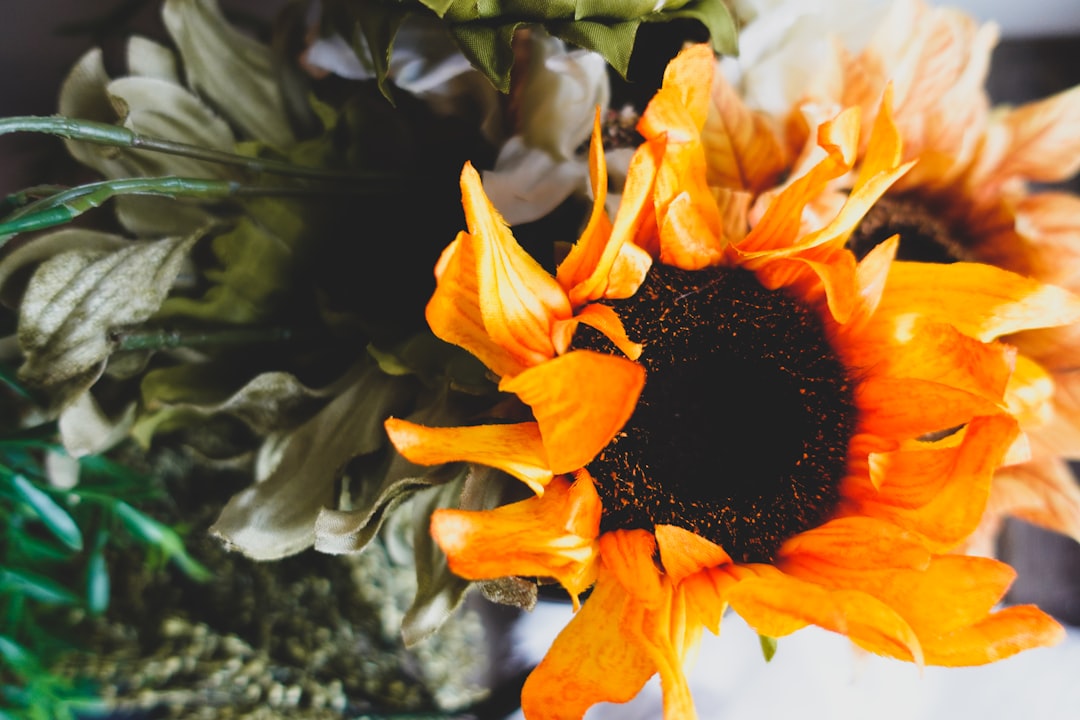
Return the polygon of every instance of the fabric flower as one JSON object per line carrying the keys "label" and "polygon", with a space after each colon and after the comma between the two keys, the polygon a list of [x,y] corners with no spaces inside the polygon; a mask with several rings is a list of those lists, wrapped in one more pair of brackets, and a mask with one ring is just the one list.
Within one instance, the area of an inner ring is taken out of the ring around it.
{"label": "fabric flower", "polygon": [[430,527],[454,571],[470,579],[527,576],[556,579],[575,600],[589,587],[592,591],[523,688],[523,709],[529,718],[577,718],[596,702],[630,700],[653,674],[661,675],[666,718],[695,716],[682,666],[706,627],[715,633],[728,605],[761,634],[778,638],[812,623],[843,634],[868,651],[922,664],[967,665],[989,662],[1061,639],[1061,626],[1031,605],[993,610],[1014,576],[1011,568],[993,559],[950,554],[979,524],[995,467],[1024,447],[1004,399],[1016,352],[995,338],[1018,330],[1075,321],[1080,303],[1063,291],[987,265],[895,262],[896,238],[883,242],[858,263],[844,243],[867,209],[907,170],[888,105],[878,114],[858,180],[835,216],[816,232],[801,229],[803,207],[854,165],[859,137],[859,109],[845,111],[819,129],[820,159],[779,193],[750,232],[726,231],[741,211],[710,184],[720,158],[705,142],[714,56],[698,45],[673,61],[638,127],[645,141],[633,158],[619,211],[612,222],[603,211],[606,168],[595,128],[590,160],[596,201],[590,222],[553,276],[522,250],[485,196],[477,173],[467,165],[461,177],[467,227],[442,254],[427,318],[437,336],[470,350],[501,378],[500,389],[521,401],[522,421],[462,427],[428,427],[393,418],[385,426],[404,457],[420,465],[464,461],[498,468],[524,481],[535,496],[485,512],[438,511]]}
{"label": "fabric flower", "polygon": [[[742,8],[758,15],[741,36],[750,53],[723,63],[734,85],[721,90],[726,98],[742,98],[748,112],[763,111],[757,122],[773,129],[773,142],[787,145],[776,176],[791,168],[814,117],[840,107],[858,105],[871,118],[887,85],[893,88],[897,124],[907,160],[918,161],[912,171],[892,186],[855,232],[852,247],[859,256],[885,238],[900,232],[899,257],[940,262],[964,260],[988,263],[1075,291],[1080,290],[1080,198],[1069,192],[1033,189],[1033,184],[1066,181],[1080,169],[1080,87],[1020,107],[991,109],[984,84],[998,29],[955,9],[932,7],[914,0],[899,0],[886,5],[832,0],[794,14],[772,7]],[[1080,489],[1066,461],[1080,459],[1080,378],[1074,360],[1080,350],[1080,329],[1071,326],[1010,335],[1009,341],[1021,350],[1009,399],[1031,441],[1031,461],[1006,466],[997,473],[985,522],[973,542],[988,553],[1001,518],[1011,514],[1080,540]],[[836,18],[861,14],[877,19],[841,33],[826,32]],[[810,205],[827,208],[836,206],[836,194],[826,192]],[[808,67],[814,68],[814,82],[802,83]],[[857,164],[866,156],[865,137]],[[833,190],[847,191],[842,181]]]}

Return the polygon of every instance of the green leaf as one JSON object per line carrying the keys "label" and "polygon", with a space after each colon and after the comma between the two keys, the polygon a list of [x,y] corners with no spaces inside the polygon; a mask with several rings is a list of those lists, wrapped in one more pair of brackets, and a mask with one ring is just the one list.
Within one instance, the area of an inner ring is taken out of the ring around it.
{"label": "green leaf", "polygon": [[109,606],[111,583],[104,551],[108,536],[105,531],[101,529],[96,536],[93,549],[89,557],[86,568],[86,579],[85,583],[87,608],[93,614],[102,614]]}
{"label": "green leaf", "polygon": [[510,73],[514,59],[512,46],[513,34],[525,23],[519,22],[511,22],[493,27],[477,23],[473,23],[457,25],[452,28],[452,33],[462,52],[472,65],[484,73],[499,91],[505,93],[509,91],[510,81]]}
{"label": "green leaf", "polygon": [[64,605],[79,605],[79,598],[61,585],[49,578],[29,571],[0,568],[0,594],[15,593],[47,604]]}
{"label": "green leaf", "polygon": [[56,537],[67,547],[76,552],[83,549],[83,539],[80,531],[75,521],[69,513],[52,499],[48,494],[26,478],[20,475],[11,475],[10,480],[11,485],[17,496],[33,509],[35,513]]}
{"label": "green leaf", "polygon": [[759,634],[759,640],[764,658],[767,663],[772,660],[777,650],[778,644],[777,639],[769,636]]}
{"label": "green leaf", "polygon": [[189,555],[179,534],[167,526],[151,518],[121,500],[112,507],[113,512],[131,534],[137,539],[161,551],[167,559],[172,561],[187,575],[197,581],[206,581],[212,578],[212,573]]}
{"label": "green leaf", "polygon": [[4,635],[0,635],[0,657],[2,657],[6,665],[24,673],[33,671],[38,668],[38,663],[34,655],[25,648],[10,638]]}
{"label": "green leaf", "polygon": [[[539,25],[556,37],[596,51],[625,77],[638,29],[643,22],[665,22],[677,19],[691,19],[702,23],[709,32],[713,49],[722,54],[736,54],[736,24],[724,0],[670,0],[658,3],[651,0],[421,0],[420,4],[444,22],[466,57],[501,91],[507,92],[514,58],[512,44],[514,32],[523,25]],[[323,12],[327,23],[345,37],[356,37],[355,27],[358,23],[370,49],[364,48],[361,58],[375,64],[381,86],[392,48],[393,36],[406,13],[397,1],[326,0],[323,6],[334,5]],[[380,23],[380,16],[387,13],[396,13],[393,33],[388,33]]]}

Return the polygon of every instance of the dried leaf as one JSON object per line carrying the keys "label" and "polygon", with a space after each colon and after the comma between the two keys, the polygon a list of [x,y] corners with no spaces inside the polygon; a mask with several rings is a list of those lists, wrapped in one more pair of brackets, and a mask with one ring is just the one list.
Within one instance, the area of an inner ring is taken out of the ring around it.
{"label": "dried leaf", "polygon": [[158,310],[190,249],[203,233],[199,232],[188,236],[145,242],[134,242],[118,250],[73,250],[56,255],[40,265],[32,277],[22,300],[19,315],[18,340],[25,359],[19,371],[20,378],[29,384],[52,389],[69,380],[99,375],[115,344],[111,334],[117,329],[145,321]]}
{"label": "dried leaf", "polygon": [[373,365],[363,370],[354,384],[288,437],[280,460],[266,479],[234,496],[228,503],[210,531],[230,547],[256,559],[265,560],[282,558],[310,547],[316,541],[316,521],[324,510],[336,506],[334,487],[346,464],[355,457],[373,454],[387,445],[383,422],[387,416],[406,410],[413,399],[414,384],[406,379],[389,377]]}
{"label": "dried leaf", "polygon": [[227,117],[249,137],[283,148],[294,143],[295,138],[288,124],[284,101],[270,48],[230,26],[215,0],[166,0],[162,13],[163,20],[181,55],[190,87],[214,105],[215,109]]}

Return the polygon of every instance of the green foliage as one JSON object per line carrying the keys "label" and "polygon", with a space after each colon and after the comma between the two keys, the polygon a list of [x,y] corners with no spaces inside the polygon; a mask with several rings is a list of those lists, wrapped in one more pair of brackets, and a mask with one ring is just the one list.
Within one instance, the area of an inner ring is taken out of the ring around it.
{"label": "green foliage", "polygon": [[[72,649],[71,632],[80,616],[101,614],[108,608],[110,588],[107,548],[127,543],[142,548],[151,563],[171,562],[195,580],[207,580],[210,573],[189,555],[178,532],[150,518],[132,504],[149,499],[154,492],[149,479],[101,455],[91,455],[79,459],[79,483],[69,489],[51,485],[44,470],[47,454],[65,452],[55,441],[56,423],[47,423],[30,427],[0,430],[0,695],[0,718],[73,718],[76,711],[93,708],[97,703],[92,688],[83,687],[50,673],[50,664],[59,653]],[[2,376],[6,395],[16,398],[21,405],[29,405],[28,395],[6,371]]]}
{"label": "green foliage", "polygon": [[541,26],[554,36],[599,53],[625,78],[639,27],[643,24],[689,19],[700,22],[709,33],[715,52],[732,55],[737,51],[735,22],[723,0],[667,0],[658,6],[654,0],[442,0],[421,0],[410,2],[398,0],[324,0],[324,25],[347,38],[363,38],[354,45],[358,55],[371,69],[378,79],[380,88],[389,97],[387,78],[394,40],[401,25],[412,16],[434,15],[444,23],[465,56],[502,92],[508,92],[514,57],[512,42],[514,34],[520,27]]}

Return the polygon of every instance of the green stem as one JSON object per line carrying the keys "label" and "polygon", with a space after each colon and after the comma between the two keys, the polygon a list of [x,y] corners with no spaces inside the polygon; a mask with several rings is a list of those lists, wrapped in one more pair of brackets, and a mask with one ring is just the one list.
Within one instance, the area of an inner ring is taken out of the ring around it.
{"label": "green stem", "polygon": [[302,178],[344,182],[369,182],[375,180],[403,180],[402,176],[384,173],[359,173],[296,165],[288,162],[259,158],[143,135],[116,125],[58,116],[21,116],[0,119],[0,135],[15,132],[36,132],[54,135],[70,140],[84,141],[102,145],[170,154],[241,168],[256,173],[268,173]]}
{"label": "green stem", "polygon": [[[328,194],[358,192],[358,188],[333,187],[248,186],[235,181],[172,177],[152,177],[148,178],[128,178],[91,183],[66,190],[28,205],[12,213],[4,222],[0,222],[0,246],[13,234],[48,228],[68,222],[89,210],[100,206],[114,197],[128,195],[144,195],[174,198],[191,197],[209,200],[216,200],[234,197],[252,197],[275,196],[282,197],[311,196],[324,196]],[[378,187],[365,189],[361,192],[393,192],[392,188],[382,185]]]}
{"label": "green stem", "polygon": [[194,332],[183,332],[172,330],[137,331],[117,333],[114,338],[118,350],[160,350],[181,347],[196,347],[242,345],[248,345],[260,343],[273,343],[290,341],[296,339],[296,333],[292,328],[276,327],[268,328],[238,328],[225,330]]}

